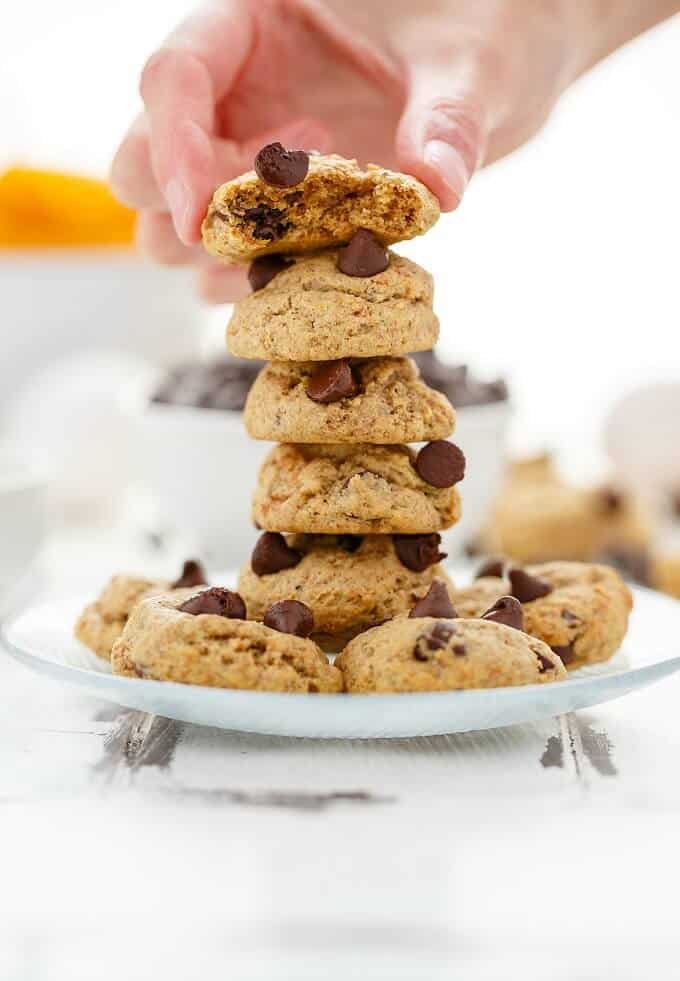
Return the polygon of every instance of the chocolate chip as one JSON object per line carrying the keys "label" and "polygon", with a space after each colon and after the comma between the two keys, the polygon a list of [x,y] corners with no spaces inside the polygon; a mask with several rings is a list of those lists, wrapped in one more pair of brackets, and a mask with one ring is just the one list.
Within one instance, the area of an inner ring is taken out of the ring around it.
{"label": "chocolate chip", "polygon": [[284,600],[272,604],[265,613],[263,623],[268,627],[281,632],[307,638],[313,632],[315,624],[312,612],[306,604],[295,600]]}
{"label": "chocolate chip", "polygon": [[414,658],[421,661],[425,661],[429,660],[431,656],[431,652],[445,648],[448,642],[455,632],[454,627],[446,623],[438,622],[431,627],[424,633],[419,636],[413,651]]}
{"label": "chocolate chip", "polygon": [[363,536],[349,534],[339,535],[337,541],[338,545],[344,550],[350,553],[356,552],[360,547],[363,541]]}
{"label": "chocolate chip", "polygon": [[284,221],[285,211],[262,204],[245,210],[243,215],[246,220],[254,223],[252,234],[254,238],[269,241],[275,241],[282,237],[289,227],[289,223]]}
{"label": "chocolate chip", "polygon": [[560,657],[560,658],[565,665],[571,662],[574,656],[574,647],[573,643],[565,645],[551,645],[551,650]]}
{"label": "chocolate chip", "polygon": [[403,566],[414,572],[421,572],[446,557],[446,553],[440,552],[441,536],[436,533],[417,535],[400,535],[396,534],[392,536],[396,554]]}
{"label": "chocolate chip", "polygon": [[500,558],[492,558],[487,560],[480,566],[475,575],[475,579],[486,577],[503,578],[505,570],[505,561]]}
{"label": "chocolate chip", "polygon": [[256,575],[261,576],[272,574],[295,566],[301,561],[302,555],[297,551],[289,547],[283,535],[279,533],[266,532],[258,539],[251,556],[251,568]]}
{"label": "chocolate chip", "polygon": [[277,254],[263,256],[255,259],[251,264],[248,271],[248,279],[251,287],[254,292],[259,291],[275,278],[276,275],[292,264],[292,260],[287,259]]}
{"label": "chocolate chip", "polygon": [[389,264],[389,258],[386,248],[380,243],[372,232],[362,228],[355,232],[353,236],[345,247],[339,250],[337,261],[337,267],[342,273],[354,277],[371,277],[387,269]]}
{"label": "chocolate chip", "polygon": [[317,368],[307,381],[306,390],[307,396],[314,401],[326,404],[353,397],[360,393],[361,387],[355,376],[349,363],[346,359],[326,363]]}
{"label": "chocolate chip", "polygon": [[464,656],[467,654],[467,650],[464,644],[457,644],[452,647],[453,653],[457,656]]}
{"label": "chocolate chip", "polygon": [[514,596],[503,596],[488,610],[482,615],[481,619],[500,624],[522,631],[524,630],[524,616],[521,604]]}
{"label": "chocolate chip", "polygon": [[307,152],[302,150],[287,150],[278,142],[274,142],[263,147],[257,154],[254,161],[254,168],[259,178],[271,186],[282,188],[292,187],[302,182],[306,177],[309,167],[309,156]]}
{"label": "chocolate chip", "polygon": [[547,595],[553,591],[552,585],[544,580],[532,576],[522,569],[514,568],[509,571],[508,576],[511,586],[511,594],[522,603],[527,603]]}
{"label": "chocolate chip", "polygon": [[462,451],[456,445],[445,440],[437,440],[429,443],[420,450],[415,461],[415,468],[420,477],[430,485],[439,488],[443,488],[452,486],[463,479],[465,474],[465,457]]}
{"label": "chocolate chip", "polygon": [[450,599],[446,585],[442,580],[434,580],[430,586],[428,591],[414,606],[409,614],[409,618],[440,617],[456,618],[457,614]]}
{"label": "chocolate chip", "polygon": [[611,515],[619,513],[623,507],[625,499],[624,495],[619,491],[610,487],[604,487],[599,491],[598,498],[598,504],[600,509],[604,514]]}
{"label": "chocolate chip", "polygon": [[547,670],[552,670],[555,666],[554,662],[541,653],[535,651],[537,657],[539,661],[539,673],[543,673]]}
{"label": "chocolate chip", "polygon": [[190,587],[201,585],[205,585],[207,581],[204,570],[199,562],[195,560],[186,560],[183,565],[181,576],[172,584],[172,589]]}
{"label": "chocolate chip", "polygon": [[205,614],[217,615],[233,619],[246,619],[246,608],[244,602],[238,593],[219,587],[213,587],[195,595],[184,602],[177,610],[194,615]]}

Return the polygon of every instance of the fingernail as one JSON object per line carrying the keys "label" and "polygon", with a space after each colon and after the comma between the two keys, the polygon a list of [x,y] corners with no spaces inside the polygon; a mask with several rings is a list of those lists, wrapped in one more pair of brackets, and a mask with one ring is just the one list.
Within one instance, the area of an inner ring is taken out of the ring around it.
{"label": "fingernail", "polygon": [[424,154],[424,160],[426,164],[436,170],[447,186],[458,199],[462,198],[465,189],[470,178],[468,169],[462,157],[454,147],[442,140],[431,140],[425,145]]}
{"label": "fingernail", "polygon": [[188,189],[182,180],[174,178],[166,184],[165,195],[179,236],[183,241],[188,234],[190,203],[190,198]]}

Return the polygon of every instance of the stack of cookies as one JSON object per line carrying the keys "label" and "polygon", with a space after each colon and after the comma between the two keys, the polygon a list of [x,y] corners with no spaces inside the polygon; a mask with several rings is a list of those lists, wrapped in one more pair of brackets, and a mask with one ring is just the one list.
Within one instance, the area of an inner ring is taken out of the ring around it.
{"label": "stack of cookies", "polygon": [[[254,170],[217,189],[202,229],[207,251],[231,262],[248,262],[252,293],[235,307],[227,335],[232,354],[268,362],[250,389],[244,419],[251,437],[276,443],[260,471],[253,503],[253,520],[261,532],[235,591],[206,584],[202,568],[190,561],[175,582],[118,575],[78,619],[76,635],[124,676],[224,687],[309,693],[431,691],[551,682],[566,677],[566,668],[610,658],[625,634],[631,602],[629,593],[614,570],[572,562],[520,568],[498,561],[485,564],[472,587],[456,590],[442,569],[441,532],[458,521],[465,458],[449,439],[456,417],[446,398],[423,383],[409,354],[432,348],[439,334],[430,275],[414,263],[391,252],[387,246],[425,232],[439,217],[437,201],[412,177],[338,158],[288,150],[274,143],[258,153]],[[342,652],[332,666],[324,652]]]}
{"label": "stack of cookies", "polygon": [[[289,152],[274,144],[257,154],[255,171],[218,189],[204,227],[208,250],[232,260],[250,258],[249,278],[254,292],[236,305],[228,330],[229,349],[237,356],[270,360],[253,385],[245,409],[245,424],[251,437],[278,443],[261,467],[253,504],[253,519],[262,532],[237,586],[251,617],[261,619],[270,604],[295,597],[313,612],[314,638],[327,649],[338,651],[355,635],[410,609],[436,579],[453,589],[441,568],[440,532],[459,519],[460,501],[456,485],[464,477],[465,459],[459,448],[446,439],[454,430],[455,413],[444,396],[425,385],[408,353],[432,348],[438,336],[438,322],[432,308],[432,277],[415,263],[390,251],[386,245],[428,230],[440,213],[434,196],[412,178],[376,168],[365,170],[342,158]],[[416,451],[407,444],[426,444]]]}

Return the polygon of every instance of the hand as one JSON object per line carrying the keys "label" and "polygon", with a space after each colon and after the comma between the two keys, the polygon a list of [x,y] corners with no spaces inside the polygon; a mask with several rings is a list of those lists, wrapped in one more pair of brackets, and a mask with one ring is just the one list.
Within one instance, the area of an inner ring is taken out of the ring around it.
{"label": "hand", "polygon": [[[617,31],[597,32],[591,9],[608,6],[560,0],[394,0],[387,4],[373,0],[219,0],[182,24],[147,62],[140,81],[145,113],[134,123],[114,158],[110,181],[121,200],[139,210],[138,239],[141,247],[161,263],[197,263],[200,293],[213,302],[232,300],[247,292],[243,269],[218,265],[202,251],[199,228],[214,188],[251,167],[256,151],[275,139],[290,147],[333,151],[407,171],[427,183],[446,212],[458,206],[473,171],[518,146],[537,131],[568,82],[609,49],[607,38]],[[628,37],[648,24],[637,8],[646,6],[650,24],[678,0],[622,0],[621,6],[635,9],[639,25],[628,9]]]}

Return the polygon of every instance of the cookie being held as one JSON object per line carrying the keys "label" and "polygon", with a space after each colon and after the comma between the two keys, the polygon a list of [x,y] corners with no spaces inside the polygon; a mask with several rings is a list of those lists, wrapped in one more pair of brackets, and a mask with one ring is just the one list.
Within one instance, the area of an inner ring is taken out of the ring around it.
{"label": "cookie being held", "polygon": [[346,243],[358,229],[369,229],[383,245],[413,238],[428,230],[439,218],[439,205],[433,194],[415,178],[369,164],[365,171],[356,162],[336,155],[324,155],[297,150],[288,150],[276,143],[262,148],[255,159],[255,169],[222,185],[215,191],[202,228],[203,244],[210,254],[231,262],[246,262],[271,253],[300,253]]}

